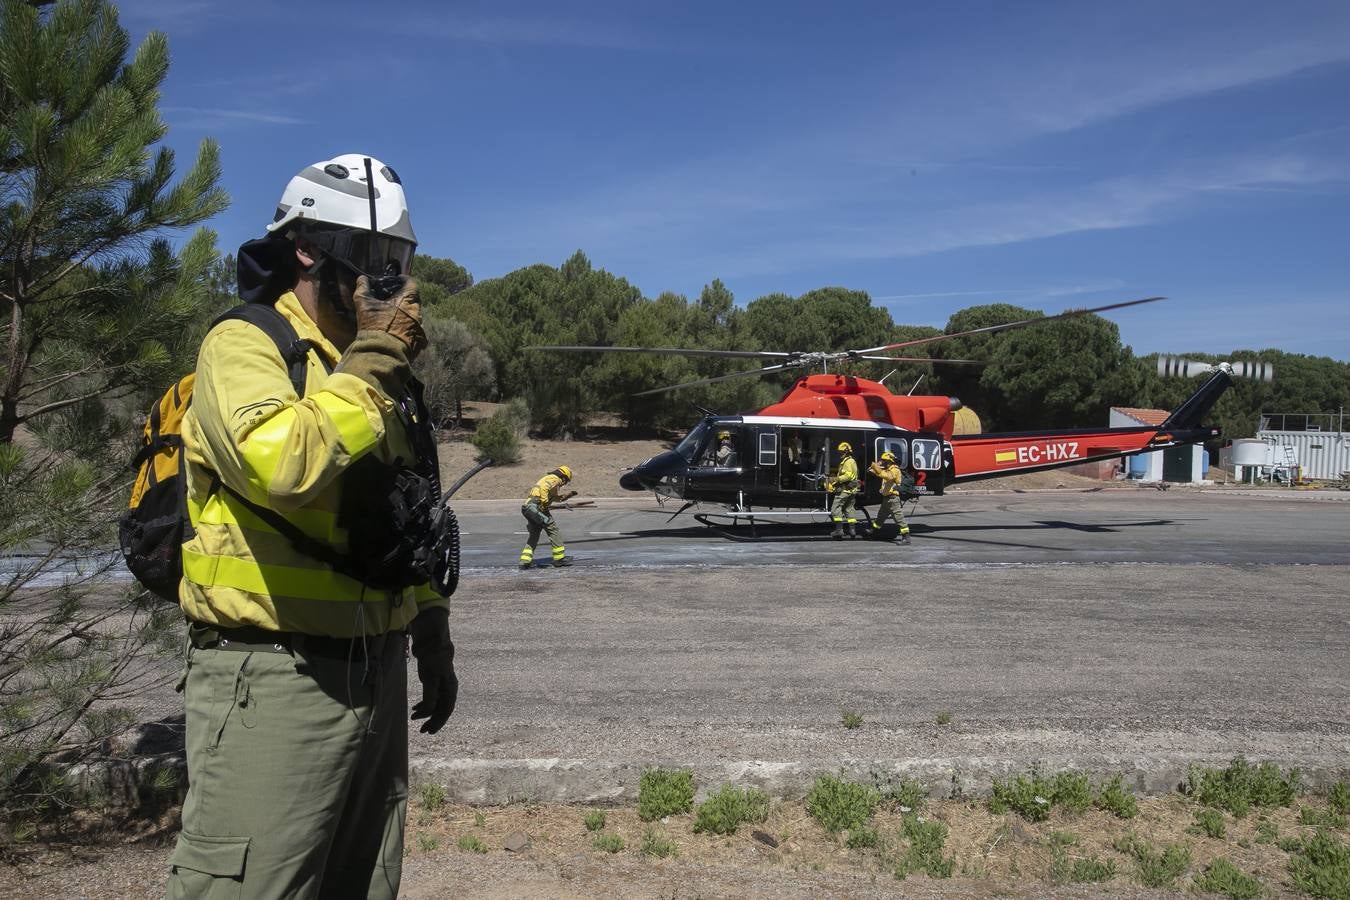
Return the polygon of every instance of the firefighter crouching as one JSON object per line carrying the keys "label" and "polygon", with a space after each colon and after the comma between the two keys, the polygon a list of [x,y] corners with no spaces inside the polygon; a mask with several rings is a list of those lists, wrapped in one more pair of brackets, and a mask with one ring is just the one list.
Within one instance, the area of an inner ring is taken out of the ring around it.
{"label": "firefighter crouching", "polygon": [[528,533],[527,542],[520,555],[520,568],[527,569],[533,566],[535,548],[542,532],[547,534],[551,544],[553,567],[563,567],[572,565],[572,560],[565,555],[565,549],[560,532],[550,512],[551,503],[565,501],[576,495],[575,490],[560,494],[562,486],[572,481],[572,471],[567,465],[561,465],[541,478],[530,491],[521,511],[527,522]]}
{"label": "firefighter crouching", "polygon": [[909,527],[903,514],[903,498],[901,492],[904,480],[904,473],[896,463],[896,457],[888,451],[882,454],[879,460],[872,463],[868,469],[881,480],[881,506],[871,525],[873,538],[879,538],[883,524],[887,516],[893,518],[897,526],[899,542],[903,544],[910,545]]}
{"label": "firefighter crouching", "polygon": [[836,540],[841,540],[844,534],[843,527],[847,522],[849,539],[857,538],[856,498],[861,486],[856,462],[853,457],[851,445],[846,442],[840,442],[836,448],[842,457],[835,475],[827,480],[826,489],[834,495],[831,507],[831,517],[835,527],[830,536]]}

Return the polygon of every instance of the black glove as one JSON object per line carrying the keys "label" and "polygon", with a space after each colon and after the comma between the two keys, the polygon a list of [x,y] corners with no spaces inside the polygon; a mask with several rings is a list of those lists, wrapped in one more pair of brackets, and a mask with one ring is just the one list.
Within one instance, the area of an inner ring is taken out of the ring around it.
{"label": "black glove", "polygon": [[448,608],[434,607],[420,612],[408,626],[412,641],[412,652],[417,661],[417,673],[423,689],[422,699],[412,707],[411,720],[426,719],[419,731],[433,735],[441,729],[453,712],[456,703],[459,685],[454,666],[454,646],[448,631]]}

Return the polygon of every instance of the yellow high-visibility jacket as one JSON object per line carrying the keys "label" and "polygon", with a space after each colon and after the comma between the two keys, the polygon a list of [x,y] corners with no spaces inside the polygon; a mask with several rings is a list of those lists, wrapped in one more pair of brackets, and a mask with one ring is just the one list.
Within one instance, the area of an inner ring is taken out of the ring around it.
{"label": "yellow high-visibility jacket", "polygon": [[847,456],[842,459],[832,482],[834,490],[844,494],[858,492],[858,471],[857,464],[852,456]]}
{"label": "yellow high-visibility jacket", "polygon": [[882,496],[898,495],[903,473],[897,464],[886,465],[874,461],[869,467],[870,471],[879,477],[881,481],[880,492]]}
{"label": "yellow high-visibility jacket", "polygon": [[562,487],[565,482],[560,476],[551,473],[542,477],[530,490],[527,500],[537,500],[540,511],[547,512],[551,503],[557,501]]}
{"label": "yellow high-visibility jacket", "polygon": [[[345,552],[346,532],[337,525],[343,471],[370,452],[386,462],[415,457],[393,400],[376,386],[372,371],[394,378],[407,377],[407,358],[400,340],[381,332],[361,332],[343,355],[319,330],[290,291],[275,303],[302,340],[311,341],[304,398],[297,398],[285,363],[273,342],[259,327],[230,319],[211,330],[200,348],[193,399],[183,424],[189,516],[197,534],[183,546],[184,579],[180,586],[180,603],[189,619],[227,627],[246,625],[342,638],[401,629],[423,608],[447,604],[425,584],[399,592],[371,589],[301,552],[226,491],[215,488],[214,477],[255,504],[271,509],[311,536]],[[336,366],[329,375],[317,354]]]}

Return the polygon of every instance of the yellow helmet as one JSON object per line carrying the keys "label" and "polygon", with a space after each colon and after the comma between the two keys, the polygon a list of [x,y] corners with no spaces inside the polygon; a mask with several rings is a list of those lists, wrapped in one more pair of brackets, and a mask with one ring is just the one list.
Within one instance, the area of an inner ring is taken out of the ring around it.
{"label": "yellow helmet", "polygon": [[724,430],[719,432],[717,436],[719,440],[726,440],[730,439],[731,435],[729,431]]}
{"label": "yellow helmet", "polygon": [[850,444],[846,442],[840,442],[835,449],[839,452],[844,452],[851,453],[852,449]]}
{"label": "yellow helmet", "polygon": [[572,471],[569,466],[565,465],[558,466],[556,471],[567,481],[571,481],[573,476]]}
{"label": "yellow helmet", "polygon": [[894,463],[896,462],[896,458],[893,453],[889,451],[885,451],[880,455],[880,460],[884,462]]}

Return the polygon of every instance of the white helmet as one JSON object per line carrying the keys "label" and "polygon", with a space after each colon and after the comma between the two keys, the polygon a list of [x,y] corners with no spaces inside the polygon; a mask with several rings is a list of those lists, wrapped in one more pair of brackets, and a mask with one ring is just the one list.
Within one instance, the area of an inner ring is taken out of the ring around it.
{"label": "white helmet", "polygon": [[407,274],[417,242],[410,221],[404,190],[395,171],[376,159],[359,154],[346,154],[310,165],[290,180],[279,201],[273,222],[266,227],[269,232],[284,234],[324,235],[329,239],[318,243],[321,249],[345,264],[370,275],[387,273],[391,264],[398,270],[390,274]]}

